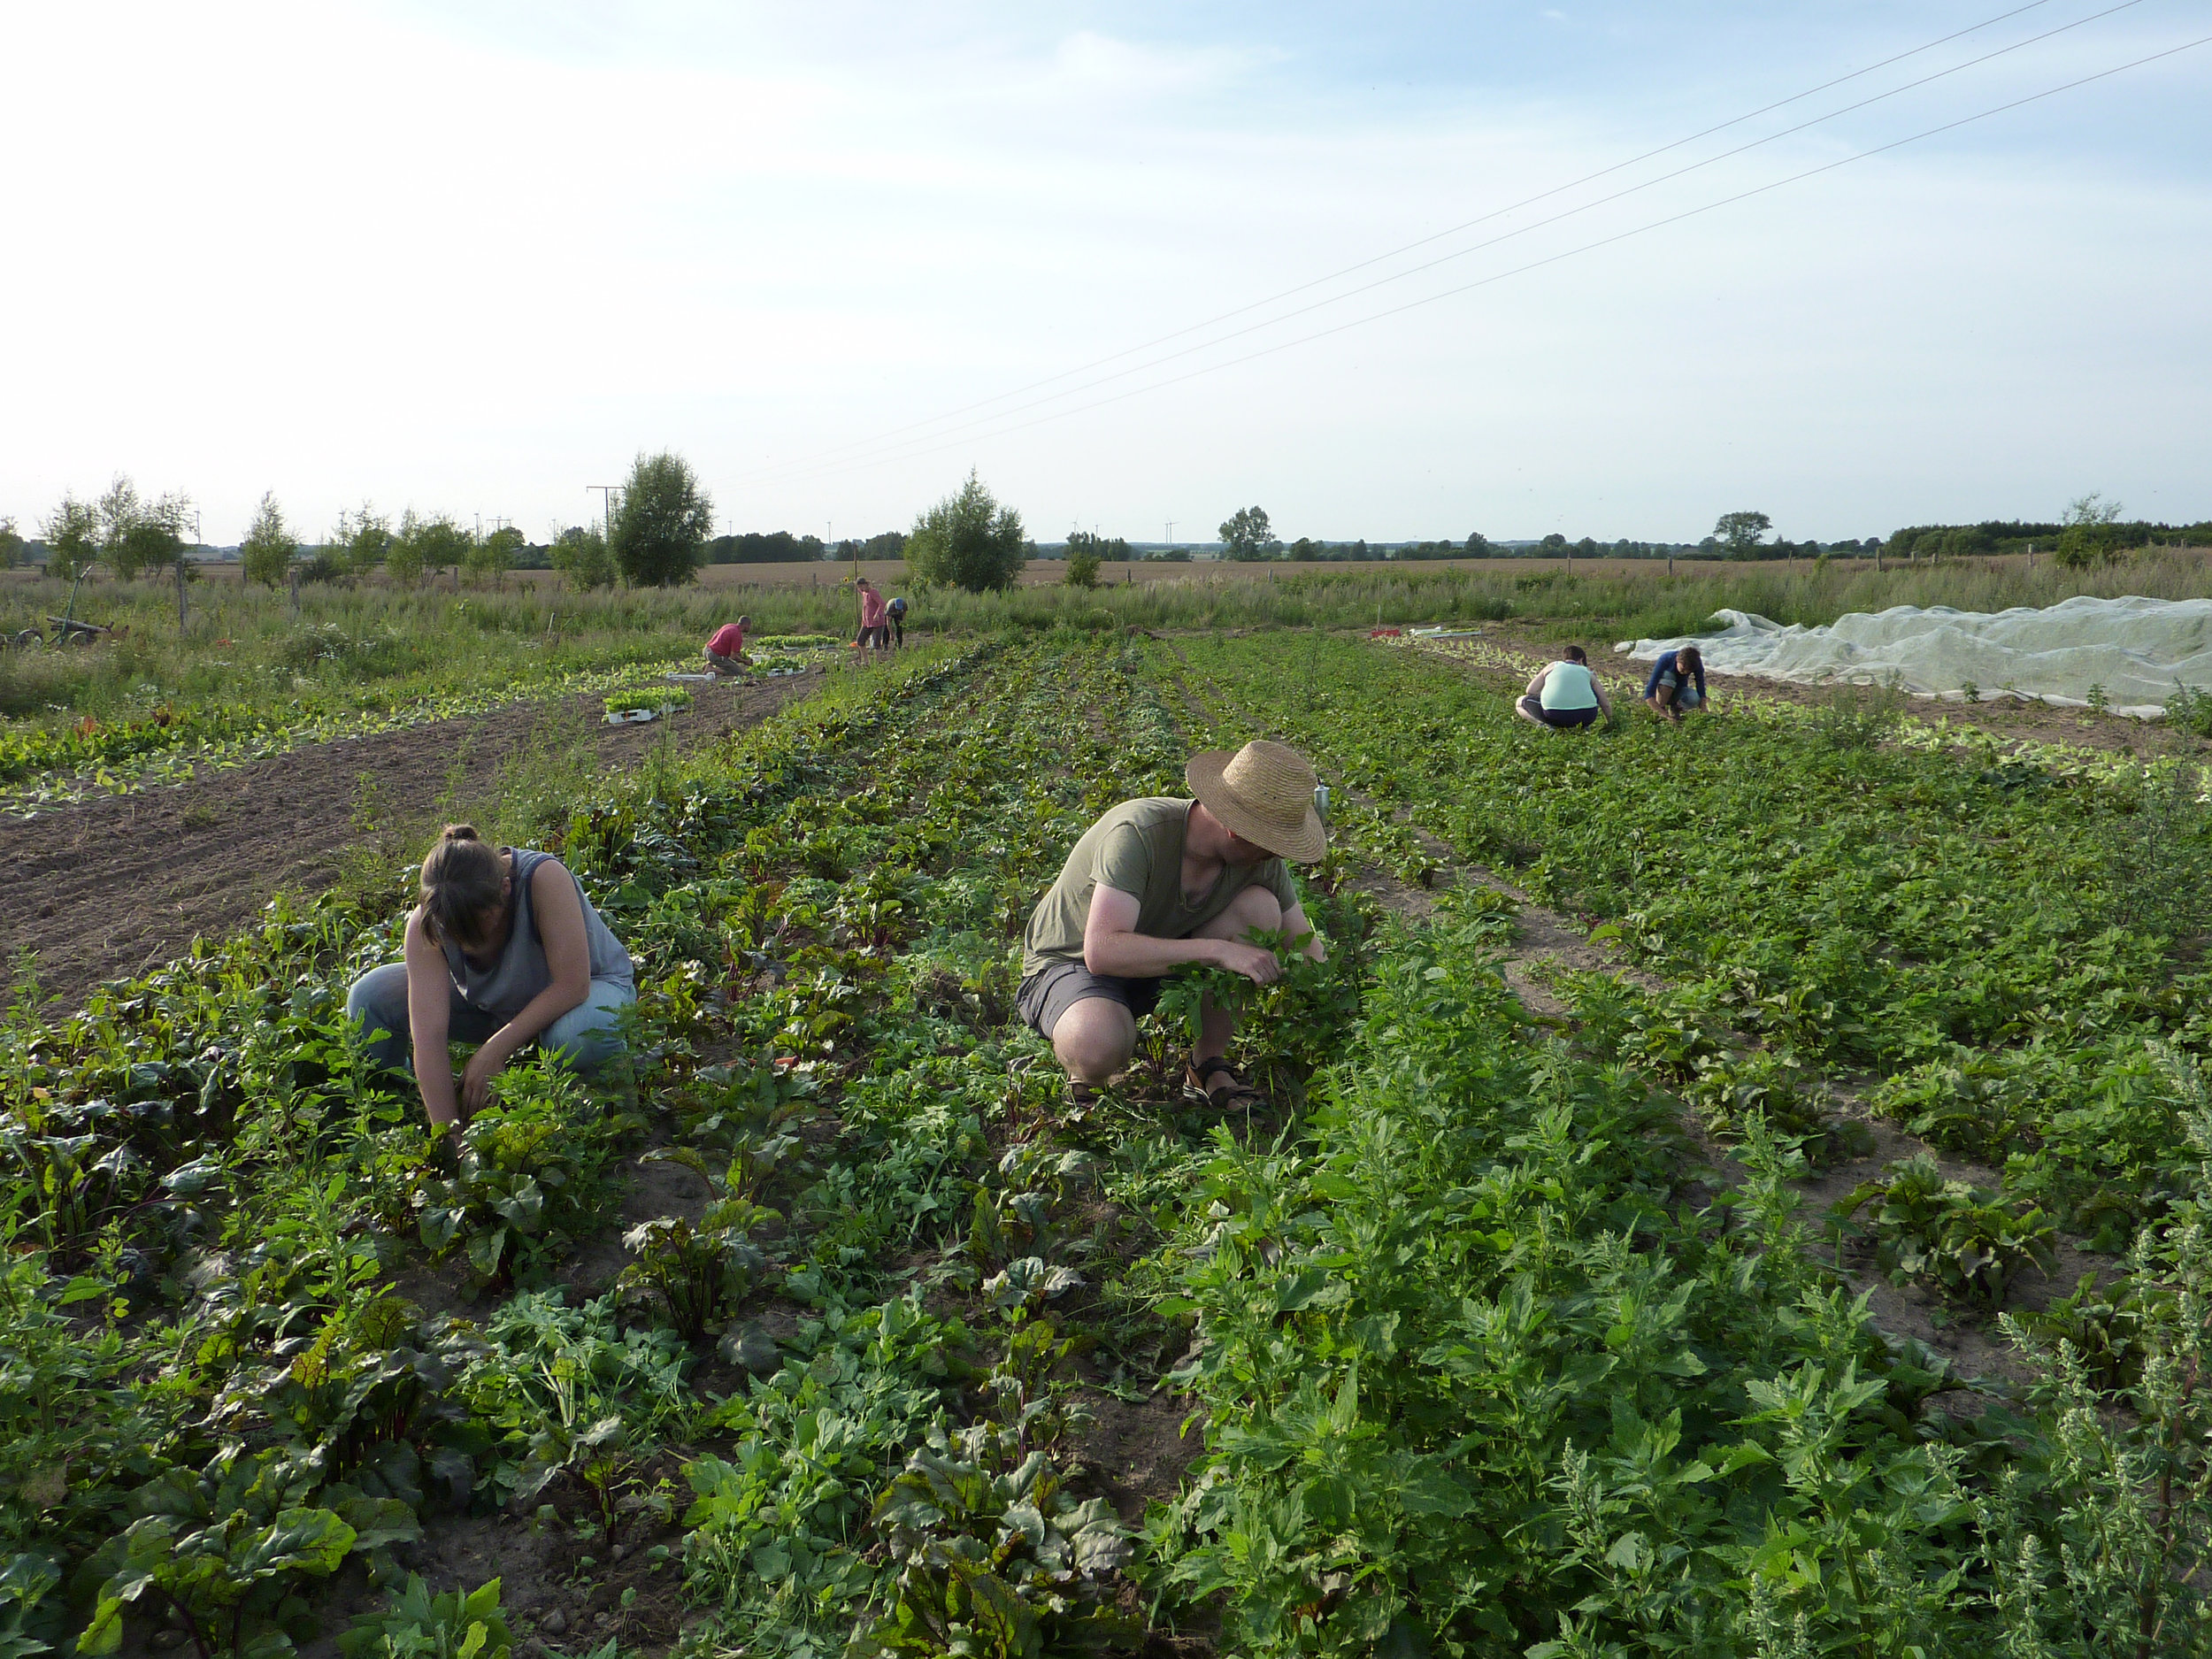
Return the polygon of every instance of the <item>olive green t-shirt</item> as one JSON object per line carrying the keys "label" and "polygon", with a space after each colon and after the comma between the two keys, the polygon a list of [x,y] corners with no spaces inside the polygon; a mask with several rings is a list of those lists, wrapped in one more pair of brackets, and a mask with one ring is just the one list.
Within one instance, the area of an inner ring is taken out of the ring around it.
{"label": "olive green t-shirt", "polygon": [[1248,886],[1266,885],[1286,911],[1300,902],[1284,860],[1277,857],[1248,868],[1225,864],[1213,890],[1194,906],[1186,902],[1180,882],[1185,836],[1192,800],[1175,797],[1146,797],[1123,803],[1110,810],[1079,839],[1056,881],[1032,915],[1025,939],[1023,972],[1025,979],[1053,961],[1082,963],[1084,933],[1094,892],[1101,885],[1135,895],[1141,905],[1134,932],[1156,938],[1184,939],[1218,917]]}

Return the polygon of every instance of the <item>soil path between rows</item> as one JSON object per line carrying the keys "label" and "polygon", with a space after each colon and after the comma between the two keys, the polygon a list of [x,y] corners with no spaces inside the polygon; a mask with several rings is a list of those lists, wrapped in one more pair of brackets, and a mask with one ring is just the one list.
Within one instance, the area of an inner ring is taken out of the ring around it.
{"label": "soil path between rows", "polygon": [[428,823],[454,787],[471,805],[494,800],[506,767],[536,746],[588,747],[599,768],[632,765],[664,741],[687,752],[758,721],[825,682],[818,672],[743,686],[695,686],[695,707],[658,722],[607,726],[597,695],[518,703],[493,711],[299,749],[227,770],[205,770],[190,783],[88,800],[25,819],[0,819],[0,953],[34,952],[41,990],[73,1008],[97,982],[138,973],[183,953],[195,937],[220,938],[243,928],[276,893],[319,891],[338,879],[347,848],[363,841],[362,803],[373,800],[393,824]]}

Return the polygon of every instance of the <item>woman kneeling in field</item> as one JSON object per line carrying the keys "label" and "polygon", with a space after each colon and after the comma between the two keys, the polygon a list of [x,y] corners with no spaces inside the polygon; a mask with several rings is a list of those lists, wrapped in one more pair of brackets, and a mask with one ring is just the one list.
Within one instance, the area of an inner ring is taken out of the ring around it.
{"label": "woman kneeling in field", "polygon": [[[405,1066],[410,1053],[428,1117],[434,1125],[465,1122],[487,1102],[490,1081],[514,1055],[534,1041],[580,1069],[597,1069],[620,1051],[619,1010],[636,1001],[631,959],[559,859],[539,850],[495,848],[480,840],[472,826],[448,826],[422,865],[418,906],[408,915],[403,962],[374,969],[349,987],[346,1012],[369,1032],[371,1058],[395,1070]],[[448,1044],[454,1040],[480,1043],[457,1087]]]}

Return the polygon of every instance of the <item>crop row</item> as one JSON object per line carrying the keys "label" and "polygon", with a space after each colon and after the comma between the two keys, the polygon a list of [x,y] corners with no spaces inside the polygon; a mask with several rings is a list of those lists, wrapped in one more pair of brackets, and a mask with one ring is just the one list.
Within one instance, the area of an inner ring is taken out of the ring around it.
{"label": "crop row", "polygon": [[[687,1448],[689,1524],[660,1557],[759,1641],[801,1649],[889,1596],[870,1501],[918,1448],[1000,1494],[959,1525],[994,1538],[1008,1505],[1037,1507],[1095,1576],[1126,1552],[1109,1512],[1054,1497],[1049,1371],[1068,1357],[1039,1311],[1082,1277],[1051,1244],[1059,1196],[1094,1184],[1081,1156],[991,1144],[982,1121],[1010,1114],[1007,930],[1069,826],[1141,765],[1169,759],[1164,728],[1091,730],[1070,708],[1125,705],[1112,664],[1089,657],[1062,671],[1019,663],[893,674],[830,694],[687,771],[658,772],[576,815],[565,846],[644,964],[639,1110],[543,1067],[518,1067],[457,1146],[433,1143],[338,1021],[348,978],[390,950],[392,922],[322,903],[95,998],[58,1025],[20,996],[6,1032],[12,1259],[4,1386],[8,1617],[23,1641],[111,1646],[132,1617],[165,1611],[204,1650],[267,1651],[315,1627],[314,1580],[341,1571],[392,1583],[426,1523],[549,1502],[585,1533],[673,1525],[687,1500],[649,1472],[664,1446]],[[713,1197],[634,1229],[618,1289],[578,1306],[555,1277],[610,1228],[626,1163],[645,1141],[702,1172]],[[1030,1574],[1018,1595],[1065,1601],[1066,1566]],[[931,1307],[949,1287],[981,1313],[979,1329]],[[425,1316],[456,1293],[485,1305],[478,1319]]]}
{"label": "crop row", "polygon": [[1342,774],[1549,903],[1605,920],[1679,983],[1663,1008],[1644,1010],[1654,1051],[1671,1051],[1686,1076],[1724,1053],[1715,1031],[1746,1033],[1762,1044],[1761,1077],[1717,1077],[1712,1094],[1873,1071],[1872,1105],[1926,1140],[2003,1169],[2005,1191],[2113,1249],[2194,1184],[2170,1057],[2202,1055],[2212,1035],[2203,995],[2212,979],[2194,960],[2212,827],[2190,772],[2177,764],[2063,770],[2005,758],[1991,746],[1912,750],[1886,742],[1879,725],[1732,714],[1674,729],[1637,717],[1584,741],[1556,741],[1513,719],[1502,685],[1446,666],[1335,641],[1299,647],[1290,672],[1260,644],[1198,642],[1174,671],[1248,710],[1255,722],[1315,745]]}

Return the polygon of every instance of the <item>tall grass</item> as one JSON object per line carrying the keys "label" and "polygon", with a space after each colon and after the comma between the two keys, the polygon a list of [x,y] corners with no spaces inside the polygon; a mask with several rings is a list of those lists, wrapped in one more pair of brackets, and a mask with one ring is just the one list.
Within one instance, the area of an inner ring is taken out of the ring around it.
{"label": "tall grass", "polygon": [[[173,589],[158,582],[87,584],[77,614],[130,632],[88,650],[0,653],[0,716],[35,721],[124,714],[161,701],[275,709],[306,699],[361,706],[512,685],[519,691],[565,672],[695,659],[711,629],[745,610],[759,632],[852,634],[852,599],[832,586],[765,586],[738,594],[703,588],[569,594],[532,588],[402,591],[381,583],[303,589],[296,617],[287,595],[211,581],[195,586],[191,621],[179,634]],[[1273,572],[1263,566],[1194,566],[1187,578],[1085,590],[1052,584],[979,595],[904,588],[913,603],[909,633],[1374,626],[1514,618],[1536,621],[1558,636],[1649,636],[1701,632],[1721,608],[1753,611],[1783,623],[1823,624],[1849,611],[1938,603],[1976,611],[2049,604],[2075,595],[2212,597],[2212,557],[2202,550],[2158,549],[2091,572],[2007,559],[1923,562],[1877,572],[1864,560],[1705,568],[1670,578],[1662,567],[1607,564],[1588,572],[1502,561],[1471,568],[1376,565],[1341,572]],[[35,626],[68,601],[65,584],[19,577],[0,581],[0,631]]]}

